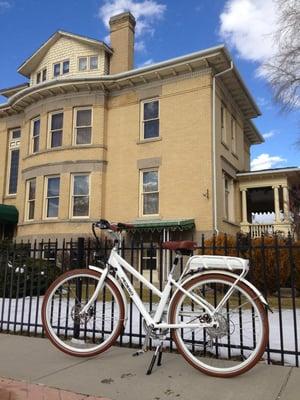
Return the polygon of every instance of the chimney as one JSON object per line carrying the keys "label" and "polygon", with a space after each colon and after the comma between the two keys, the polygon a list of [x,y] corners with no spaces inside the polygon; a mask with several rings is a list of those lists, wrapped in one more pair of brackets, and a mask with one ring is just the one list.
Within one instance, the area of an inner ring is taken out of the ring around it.
{"label": "chimney", "polygon": [[114,52],[111,57],[110,64],[110,74],[115,74],[127,71],[133,68],[134,64],[134,37],[136,21],[132,14],[129,12],[125,12],[112,17],[111,17],[109,22],[110,26],[110,36],[111,46]]}

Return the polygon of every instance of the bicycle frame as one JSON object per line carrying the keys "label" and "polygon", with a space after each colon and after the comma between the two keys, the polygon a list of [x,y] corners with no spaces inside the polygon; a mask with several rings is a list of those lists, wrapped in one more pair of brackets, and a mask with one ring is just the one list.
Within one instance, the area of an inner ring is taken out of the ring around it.
{"label": "bicycle frame", "polygon": [[[184,289],[179,281],[174,280],[173,275],[176,265],[174,261],[173,267],[168,276],[167,282],[163,291],[158,289],[119,255],[117,245],[112,250],[105,269],[101,269],[95,266],[89,266],[90,269],[101,273],[101,277],[91,298],[81,311],[83,315],[91,306],[96,299],[109,273],[110,266],[114,268],[118,277],[127,291],[130,297],[145,320],[147,325],[154,329],[160,329],[183,328],[187,327],[192,328],[199,328],[215,326],[216,322],[214,321],[207,323],[191,323],[187,324],[183,323],[177,324],[170,324],[161,321],[163,313],[168,301],[172,286],[183,292],[198,305],[204,308],[207,313],[212,317],[215,310],[204,298],[190,293]],[[156,311],[153,317],[149,314],[131,282],[124,271],[127,271],[147,287],[160,298]],[[177,260],[179,257],[177,254]]]}

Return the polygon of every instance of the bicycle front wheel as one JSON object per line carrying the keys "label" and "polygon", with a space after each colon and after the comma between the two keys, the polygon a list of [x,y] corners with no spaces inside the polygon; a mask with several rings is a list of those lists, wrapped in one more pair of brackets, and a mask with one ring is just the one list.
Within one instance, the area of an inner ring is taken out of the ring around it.
{"label": "bicycle front wheel", "polygon": [[125,308],[121,293],[114,283],[108,277],[106,280],[96,299],[91,306],[87,313],[81,316],[80,312],[84,306],[89,300],[93,294],[97,285],[101,275],[94,271],[85,269],[69,271],[62,275],[50,286],[45,295],[42,308],[42,322],[47,335],[53,344],[62,351],[68,354],[81,357],[88,356],[93,356],[105,351],[116,341],[122,330],[124,322]]}
{"label": "bicycle front wheel", "polygon": [[[240,282],[234,289],[229,298],[217,312],[213,320],[217,322],[217,326],[204,328],[200,326],[201,322],[210,320],[204,308],[195,303],[188,295],[180,291],[175,295],[170,306],[170,323],[199,323],[199,328],[183,328],[173,329],[172,333],[177,349],[192,366],[206,374],[218,377],[231,377],[242,374],[250,369],[261,359],[268,341],[268,321],[265,307],[259,299],[256,293],[244,283]],[[196,277],[183,285],[184,289],[199,298],[204,298],[215,310],[235,281],[233,277],[214,273]]]}

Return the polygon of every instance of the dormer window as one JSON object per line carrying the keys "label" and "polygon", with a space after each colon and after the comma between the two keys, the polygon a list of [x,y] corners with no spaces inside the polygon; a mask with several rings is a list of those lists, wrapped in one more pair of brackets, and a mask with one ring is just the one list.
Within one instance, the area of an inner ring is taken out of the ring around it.
{"label": "dormer window", "polygon": [[40,82],[44,82],[46,80],[47,76],[47,70],[45,67],[43,70],[38,72],[36,76],[36,83],[39,84]]}
{"label": "dormer window", "polygon": [[69,60],[65,61],[63,63],[63,71],[62,73],[64,74],[69,73]]}
{"label": "dormer window", "polygon": [[54,64],[54,73],[53,73],[55,77],[60,75],[60,71],[61,63],[58,63]]}
{"label": "dormer window", "polygon": [[96,55],[92,55],[94,56],[84,57],[79,57],[78,63],[78,67],[79,71],[96,70],[98,69],[98,56]]}
{"label": "dormer window", "polygon": [[80,71],[84,71],[87,70],[87,57],[80,57],[79,60],[79,69]]}
{"label": "dormer window", "polygon": [[69,60],[66,60],[61,62],[53,64],[53,76],[56,77],[65,74],[69,73]]}

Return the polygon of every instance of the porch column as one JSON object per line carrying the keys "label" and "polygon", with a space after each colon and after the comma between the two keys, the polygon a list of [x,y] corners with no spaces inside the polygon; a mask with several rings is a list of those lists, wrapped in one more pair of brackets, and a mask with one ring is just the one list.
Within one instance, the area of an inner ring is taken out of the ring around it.
{"label": "porch column", "polygon": [[247,224],[248,223],[247,216],[247,189],[243,189],[241,190],[242,194],[242,222],[243,224]]}
{"label": "porch column", "polygon": [[289,192],[288,185],[283,185],[283,201],[284,215],[284,219],[286,222],[290,222],[290,217],[289,210],[290,212],[289,197]]}
{"label": "porch column", "polygon": [[280,221],[280,212],[279,195],[279,187],[278,185],[271,187],[273,188],[274,196],[274,201],[275,219],[275,223],[279,223]]}

